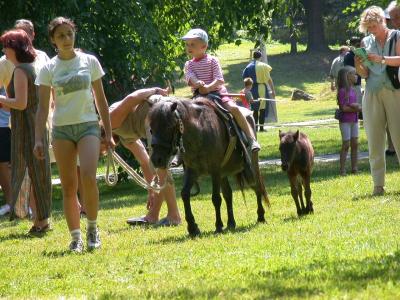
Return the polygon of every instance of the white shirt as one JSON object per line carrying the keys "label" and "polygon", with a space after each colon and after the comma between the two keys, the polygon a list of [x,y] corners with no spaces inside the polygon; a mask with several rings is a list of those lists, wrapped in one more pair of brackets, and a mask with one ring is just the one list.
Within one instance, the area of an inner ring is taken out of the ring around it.
{"label": "white shirt", "polygon": [[[5,55],[3,55],[0,59],[0,88],[3,87],[6,89],[12,77],[14,69],[14,66],[12,62],[6,59]],[[35,49],[36,55],[37,55],[33,64],[37,75],[38,74],[39,74],[40,69],[50,60],[47,54],[44,52],[40,50]]]}
{"label": "white shirt", "polygon": [[10,61],[6,59],[5,55],[4,54],[1,58],[0,56],[0,88],[3,87],[6,89],[8,85],[11,80],[14,68],[14,66]]}
{"label": "white shirt", "polygon": [[95,109],[91,83],[102,77],[105,74],[99,62],[95,56],[76,51],[76,56],[69,60],[62,60],[55,56],[42,68],[35,82],[38,85],[53,87],[55,96],[55,109],[52,122],[52,126],[60,126],[76,124],[93,121],[97,121],[98,119]]}

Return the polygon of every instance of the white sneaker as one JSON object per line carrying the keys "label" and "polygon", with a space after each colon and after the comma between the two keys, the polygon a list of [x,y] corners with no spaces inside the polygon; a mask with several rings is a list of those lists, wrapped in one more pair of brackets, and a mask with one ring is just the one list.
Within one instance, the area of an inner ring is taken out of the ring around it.
{"label": "white sneaker", "polygon": [[83,242],[80,238],[79,240],[75,240],[71,241],[70,246],[69,244],[69,249],[71,252],[78,253],[82,253],[84,249]]}
{"label": "white sneaker", "polygon": [[6,204],[0,207],[0,216],[3,216],[9,213],[10,211],[10,205],[8,204]]}
{"label": "white sneaker", "polygon": [[101,241],[99,235],[99,231],[96,227],[96,230],[87,232],[87,246],[89,250],[93,250],[101,247]]}

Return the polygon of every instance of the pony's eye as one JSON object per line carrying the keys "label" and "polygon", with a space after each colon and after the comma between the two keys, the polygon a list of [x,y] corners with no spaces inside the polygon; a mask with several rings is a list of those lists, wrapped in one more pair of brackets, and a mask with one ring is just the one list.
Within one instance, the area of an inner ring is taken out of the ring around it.
{"label": "pony's eye", "polygon": [[152,134],[152,130],[150,128],[150,134]]}

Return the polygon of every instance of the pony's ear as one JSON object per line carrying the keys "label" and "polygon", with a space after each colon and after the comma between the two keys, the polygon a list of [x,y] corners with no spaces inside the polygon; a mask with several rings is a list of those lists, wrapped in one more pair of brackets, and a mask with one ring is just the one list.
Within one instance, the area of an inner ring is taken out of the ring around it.
{"label": "pony's ear", "polygon": [[282,139],[282,138],[285,134],[280,130],[279,131],[279,138]]}
{"label": "pony's ear", "polygon": [[294,140],[295,141],[297,141],[299,137],[299,131],[298,129],[294,135],[293,134]]}
{"label": "pony's ear", "polygon": [[171,112],[174,112],[176,110],[177,106],[177,102],[173,102],[175,103],[172,103],[171,108]]}

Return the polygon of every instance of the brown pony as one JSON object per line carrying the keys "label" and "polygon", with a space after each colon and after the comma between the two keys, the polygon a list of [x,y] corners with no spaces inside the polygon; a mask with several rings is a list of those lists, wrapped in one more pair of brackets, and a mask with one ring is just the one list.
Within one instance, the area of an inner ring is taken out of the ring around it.
{"label": "brown pony", "polygon": [[[269,206],[269,201],[260,173],[258,165],[258,153],[253,153],[251,160],[253,172],[244,172],[245,168],[244,155],[237,144],[227,163],[221,166],[229,141],[229,133],[227,127],[217,114],[213,103],[206,99],[194,100],[179,99],[172,101],[164,101],[156,104],[150,109],[149,119],[152,136],[152,150],[151,161],[156,168],[167,168],[171,158],[179,147],[183,157],[183,161],[185,166],[183,187],[181,193],[184,204],[185,216],[188,226],[188,231],[191,236],[199,235],[200,231],[191,210],[190,199],[190,189],[200,175],[210,175],[212,180],[212,200],[216,215],[216,232],[222,232],[223,226],[220,209],[222,200],[220,194],[221,190],[227,206],[228,221],[226,226],[230,229],[234,229],[236,225],[233,214],[232,199],[232,190],[228,180],[228,175],[236,175],[242,192],[245,183],[250,184],[256,194],[258,207],[257,211],[258,217],[258,222],[265,222],[264,209],[262,205],[262,198]],[[254,119],[252,123],[254,129]]]}
{"label": "brown pony", "polygon": [[[286,133],[279,131],[280,144],[279,148],[281,155],[282,170],[287,172],[291,187],[291,193],[296,206],[298,216],[306,214],[313,213],[313,203],[311,200],[311,191],[310,182],[314,159],[314,151],[311,143],[307,136],[303,133],[301,133],[297,130],[296,134],[290,131]],[[302,186],[304,186],[304,192],[306,200],[306,206],[304,206],[302,191]]]}

